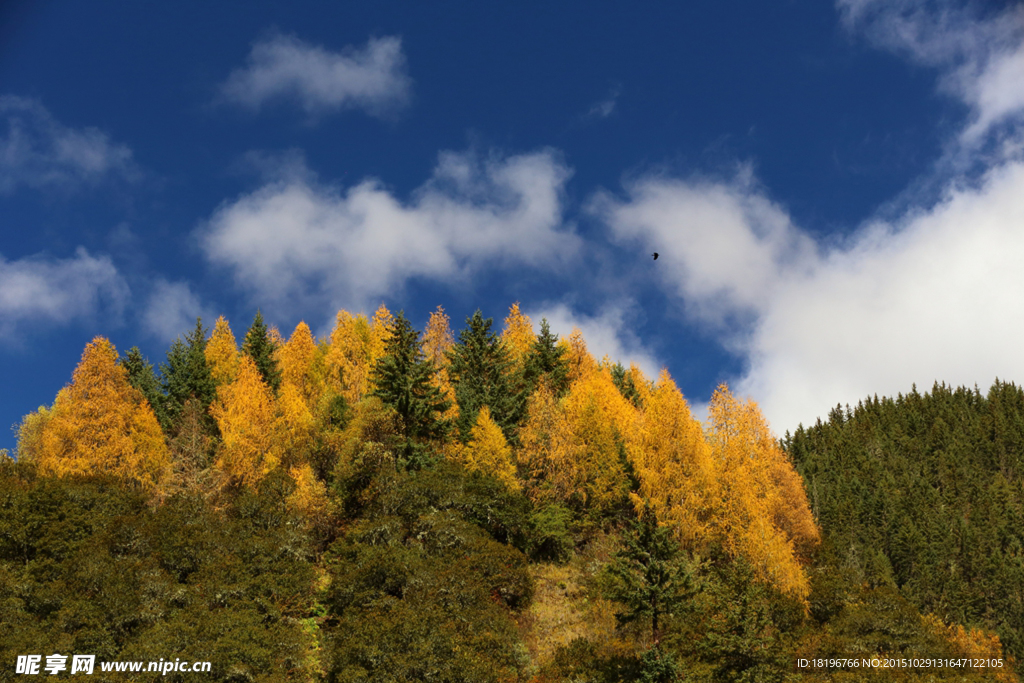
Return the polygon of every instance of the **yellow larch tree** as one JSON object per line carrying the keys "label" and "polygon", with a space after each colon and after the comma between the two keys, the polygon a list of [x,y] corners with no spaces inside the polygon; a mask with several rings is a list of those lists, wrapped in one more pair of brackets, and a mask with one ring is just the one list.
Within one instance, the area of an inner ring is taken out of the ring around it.
{"label": "yellow larch tree", "polygon": [[245,354],[240,360],[238,374],[234,383],[218,387],[218,401],[211,407],[223,439],[214,465],[224,476],[229,484],[256,485],[282,461],[282,428],[272,390],[265,384],[253,360]]}
{"label": "yellow larch tree", "polygon": [[313,368],[317,353],[316,342],[308,325],[300,321],[287,342],[277,347],[275,357],[281,372],[281,384],[277,401],[282,431],[284,464],[289,467],[305,462],[314,439],[315,419],[314,414],[324,388],[318,384]]}
{"label": "yellow larch tree", "polygon": [[343,310],[338,313],[335,327],[331,335],[330,348],[326,359],[331,383],[336,386],[336,393],[342,394],[350,405],[354,405],[364,398],[373,389],[370,377],[376,361],[384,355],[385,344],[394,318],[383,303],[374,314],[372,320],[368,320],[364,314],[355,315]]}
{"label": "yellow larch tree", "polygon": [[531,319],[520,311],[519,303],[517,302],[511,306],[508,316],[504,319],[504,327],[500,337],[505,344],[517,369],[522,370],[531,349],[536,340]]}
{"label": "yellow larch tree", "polygon": [[328,493],[325,484],[317,478],[309,463],[290,469],[289,473],[296,485],[294,491],[286,498],[286,503],[291,510],[302,516],[317,535],[322,537],[328,534],[335,520],[335,506]]}
{"label": "yellow larch tree", "polygon": [[[716,512],[717,486],[715,465],[700,424],[692,415],[684,398],[667,371],[663,369],[653,391],[646,391],[643,402],[644,408],[628,438],[627,450],[640,484],[638,494],[632,497],[639,513],[647,503],[652,506],[660,520],[671,527],[679,539],[692,547],[709,538],[711,521]],[[639,372],[640,385],[646,388],[647,382]]]}
{"label": "yellow larch tree", "polygon": [[650,398],[653,388],[651,383],[647,379],[639,366],[632,362],[626,374],[626,380],[632,383],[639,397],[639,402],[641,406],[645,405],[647,400]]}
{"label": "yellow larch tree", "polygon": [[391,331],[394,321],[394,317],[384,304],[382,303],[375,312],[371,320],[371,332],[370,363],[372,368],[376,361],[384,356],[387,341],[390,336]]}
{"label": "yellow larch tree", "polygon": [[597,370],[596,366],[575,382],[561,402],[557,402],[549,389],[543,383],[529,400],[527,421],[521,432],[522,447],[520,457],[530,472],[530,495],[536,500],[574,501],[586,508],[597,510],[608,509],[624,499],[629,493],[625,467],[624,441],[636,417],[636,410],[618,391],[607,369]]}
{"label": "yellow larch tree", "polygon": [[210,367],[211,376],[217,385],[226,384],[233,382],[237,374],[240,355],[236,341],[227,321],[223,316],[219,316],[216,322],[210,339],[205,348],[205,357]]}
{"label": "yellow larch tree", "polygon": [[293,385],[308,403],[312,398],[315,388],[312,375],[312,369],[317,350],[317,345],[310,328],[305,322],[299,322],[288,341],[278,346],[275,352],[275,356],[281,375],[282,386],[289,384]]}
{"label": "yellow larch tree", "polygon": [[371,326],[366,316],[362,314],[357,316],[343,310],[338,312],[335,326],[330,338],[330,345],[326,358],[326,363],[328,370],[328,380],[336,393],[340,393],[353,406],[369,391],[369,378],[371,367]]}
{"label": "yellow larch tree", "polygon": [[570,383],[575,382],[591,372],[597,369],[598,365],[588,350],[581,331],[574,327],[568,338],[562,340],[565,344],[564,348],[567,352],[565,356],[569,362],[568,377]]}
{"label": "yellow larch tree", "polygon": [[442,307],[438,306],[436,310],[430,315],[422,338],[421,345],[425,358],[433,363],[434,373],[432,383],[441,391],[442,395],[449,403],[449,407],[441,417],[444,419],[454,421],[458,416],[458,407],[453,386],[448,372],[448,368],[450,363],[449,354],[454,345],[454,335],[450,326],[450,320]]}
{"label": "yellow larch tree", "polygon": [[436,369],[449,365],[448,354],[455,342],[454,335],[450,326],[450,318],[444,311],[443,307],[439,306],[430,315],[421,340],[421,346],[425,359],[431,361]]}
{"label": "yellow larch tree", "polygon": [[284,344],[285,340],[279,329],[275,325],[271,325],[268,329],[267,334],[267,338],[270,344],[271,348],[276,349]]}
{"label": "yellow larch tree", "polygon": [[290,468],[306,462],[313,444],[316,424],[314,415],[297,385],[283,382],[278,395],[275,400],[277,413],[282,463],[286,467]]}
{"label": "yellow larch tree", "polygon": [[525,466],[528,474],[527,493],[534,501],[548,500],[557,497],[560,493],[549,475],[556,453],[560,453],[568,447],[566,442],[570,435],[566,433],[562,412],[554,393],[546,382],[542,382],[529,397],[527,403],[527,420],[520,430],[519,435],[521,446],[518,455],[519,462]]}
{"label": "yellow larch tree", "polygon": [[718,488],[722,509],[716,520],[719,538],[729,552],[745,556],[764,579],[774,584],[787,593],[806,600],[810,585],[799,559],[819,542],[819,533],[813,520],[806,494],[792,465],[781,451],[757,405],[753,401],[739,402],[723,384],[716,391],[709,405],[708,442],[718,469]]}
{"label": "yellow larch tree", "polygon": [[500,428],[491,417],[489,407],[484,405],[478,413],[477,420],[471,430],[469,443],[457,450],[457,457],[470,471],[478,471],[495,477],[513,491],[519,491],[522,487],[516,476],[516,470],[512,452]]}
{"label": "yellow larch tree", "polygon": [[24,416],[17,429],[17,447],[16,452],[19,460],[30,461],[38,457],[41,452],[43,431],[52,414],[51,409],[41,405],[38,410]]}
{"label": "yellow larch tree", "polygon": [[70,384],[59,392],[52,409],[44,419],[40,412],[41,435],[30,436],[29,451],[43,473],[59,475],[110,474],[126,480],[135,480],[146,490],[159,490],[167,484],[171,471],[171,460],[159,423],[142,393],[129,384],[126,370],[117,363],[118,355],[114,346],[105,338],[97,337],[86,346]]}

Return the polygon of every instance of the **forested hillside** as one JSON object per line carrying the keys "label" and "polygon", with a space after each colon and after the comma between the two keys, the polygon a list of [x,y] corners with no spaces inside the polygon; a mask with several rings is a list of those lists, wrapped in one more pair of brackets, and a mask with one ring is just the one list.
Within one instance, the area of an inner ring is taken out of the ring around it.
{"label": "forested hillside", "polygon": [[796,431],[784,446],[806,481],[814,513],[825,531],[826,547],[822,560],[855,573],[859,580],[875,585],[894,587],[915,606],[950,623],[973,624],[998,633],[1007,652],[1019,659],[1024,655],[1024,423],[1024,393],[1018,386],[997,381],[986,393],[936,384],[930,393],[920,394],[915,390],[894,399],[871,398],[851,410],[834,409],[827,422]]}
{"label": "forested hillside", "polygon": [[[0,634],[0,679],[11,678],[18,654],[95,654],[99,660],[211,660],[217,681],[621,681],[939,680],[1016,680],[1008,666],[982,677],[962,671],[798,672],[796,658],[868,655],[1001,657],[1020,648],[1020,467],[1024,398],[1013,385],[996,385],[988,397],[949,391],[872,403],[778,442],[755,404],[718,388],[702,426],[665,370],[653,381],[636,368],[592,357],[579,331],[560,337],[512,307],[500,332],[478,311],[456,335],[440,307],[421,333],[382,306],[371,318],[342,311],[329,338],[317,339],[303,322],[286,338],[256,315],[240,345],[223,317],[208,331],[201,323],[173,344],[158,371],[135,347],[122,355],[103,337],[88,344],[68,386],[19,424],[17,460],[0,458]],[[162,680],[194,680],[198,674],[170,673]]]}

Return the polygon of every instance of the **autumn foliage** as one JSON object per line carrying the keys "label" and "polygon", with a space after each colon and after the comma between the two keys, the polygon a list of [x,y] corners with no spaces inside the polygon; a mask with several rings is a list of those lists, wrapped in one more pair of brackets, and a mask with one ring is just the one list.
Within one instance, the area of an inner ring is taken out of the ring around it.
{"label": "autumn foliage", "polygon": [[512,452],[500,428],[492,419],[488,407],[484,406],[479,412],[468,443],[456,451],[457,457],[469,470],[481,472],[495,477],[510,489],[517,492],[522,486],[516,476],[516,469]]}
{"label": "autumn foliage", "polygon": [[170,472],[170,457],[158,422],[151,408],[141,393],[129,384],[126,372],[118,363],[118,352],[106,338],[98,337],[87,345],[70,384],[59,392],[51,410],[38,413],[23,423],[23,438],[30,447],[24,452],[37,463],[42,472],[57,475],[109,474],[139,483],[143,488],[152,490],[164,483]]}
{"label": "autumn foliage", "polygon": [[271,389],[265,384],[254,362],[247,356],[243,356],[239,364],[238,376],[234,382],[218,388],[218,401],[212,409],[223,439],[216,467],[230,482],[245,485],[255,485],[280,463],[284,453],[283,426]]}
{"label": "autumn foliage", "polygon": [[[628,368],[594,360],[578,328],[556,346],[551,336],[538,339],[530,319],[514,304],[499,338],[486,331],[490,322],[476,315],[458,343],[442,308],[431,314],[417,352],[430,369],[429,382],[450,407],[428,419],[442,424],[459,415],[459,401],[472,417],[460,442],[436,430],[436,449],[470,469],[492,475],[513,491],[523,490],[538,504],[564,504],[593,519],[648,505],[679,541],[697,552],[714,545],[749,560],[762,579],[797,597],[806,598],[809,586],[803,568],[819,538],[799,477],[774,440],[755,403],[737,401],[723,385],[713,397],[706,429],[692,417],[687,403],[666,371],[652,384],[635,365]],[[199,426],[173,432],[173,453],[202,453],[215,441],[214,455],[207,466],[221,485],[256,486],[279,466],[304,482],[302,490],[313,491],[310,465],[346,452],[339,405],[357,411],[374,392],[388,400],[404,395],[401,382],[422,383],[424,378],[402,377],[419,365],[385,360],[396,318],[382,305],[371,318],[340,311],[330,338],[318,341],[304,322],[285,340],[257,319],[247,335],[247,353],[240,352],[226,319],[219,317],[203,352],[218,393],[208,411],[218,433],[205,433]],[[52,407],[27,416],[20,428],[21,451],[51,473],[109,472],[137,480],[150,489],[159,486],[173,469],[199,481],[197,461],[172,468],[168,448],[146,400],[129,385],[111,344],[99,338],[88,346],[73,380]],[[203,441],[202,448],[181,448],[181,433]],[[458,361],[458,384],[448,375],[454,359]],[[568,385],[556,394],[552,382],[558,377]],[[384,378],[395,386],[383,390],[374,383]],[[414,408],[403,403],[395,406],[401,416]]]}
{"label": "autumn foliage", "polygon": [[[810,457],[801,442],[780,446],[756,403],[717,387],[702,425],[667,370],[650,380],[638,366],[594,359],[579,328],[560,338],[543,319],[538,331],[515,303],[499,336],[479,309],[456,336],[442,307],[430,314],[422,336],[405,315],[380,306],[372,316],[339,311],[326,338],[301,321],[286,339],[258,313],[240,348],[225,317],[218,318],[208,339],[203,323],[173,344],[159,377],[136,347],[122,361],[111,343],[100,336],[87,345],[80,363],[53,403],[27,415],[18,428],[18,455],[32,470],[77,487],[78,477],[113,476],[159,509],[209,505],[212,511],[233,510],[235,523],[282,527],[288,538],[275,552],[307,558],[319,553],[322,604],[302,618],[312,661],[324,643],[331,643],[334,673],[406,671],[393,680],[418,680],[420,661],[408,655],[411,644],[448,638],[436,624],[461,624],[468,612],[487,626],[459,628],[455,649],[433,652],[436,662],[477,662],[471,641],[501,637],[501,680],[671,680],[673,651],[692,666],[692,680],[783,680],[794,652],[825,653],[841,642],[860,647],[871,624],[890,617],[909,633],[959,656],[997,659],[1021,644],[965,618],[924,616],[894,599],[893,564],[871,552],[843,558],[844,585],[836,586],[819,569],[822,555],[839,552],[824,542],[791,452]],[[508,616],[530,602],[532,576],[563,577],[538,593],[564,607],[570,602],[601,622],[569,639],[538,668],[524,667],[511,646],[515,631],[552,623],[546,616]],[[976,514],[1006,519],[1003,537],[1021,524],[1009,475],[994,481],[992,511],[978,504]],[[896,527],[890,519],[885,526],[903,540],[924,543],[911,521]],[[869,647],[883,652],[891,627],[883,624]],[[160,563],[177,562],[173,544],[160,550]],[[321,638],[320,629],[345,628],[344,637]],[[0,560],[15,546],[0,532]],[[898,571],[920,559],[894,555]],[[377,646],[392,648],[388,665],[375,652]],[[0,603],[15,604],[0,580]],[[1020,558],[1019,546],[1006,543],[1007,557]],[[951,576],[976,570],[950,564]],[[871,611],[872,600],[896,607]],[[876,505],[869,513],[883,516],[892,512]],[[528,559],[547,568],[527,572]],[[486,677],[489,665],[480,664],[474,675]],[[824,492],[829,473],[817,472]],[[996,680],[1016,680],[1008,670]],[[941,443],[944,426],[932,429]]]}

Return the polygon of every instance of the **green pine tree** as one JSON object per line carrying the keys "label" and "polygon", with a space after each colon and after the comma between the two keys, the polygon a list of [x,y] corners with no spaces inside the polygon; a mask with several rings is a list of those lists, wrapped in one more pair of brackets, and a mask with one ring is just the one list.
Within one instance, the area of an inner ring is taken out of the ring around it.
{"label": "green pine tree", "polygon": [[195,329],[185,337],[183,342],[180,337],[174,341],[167,354],[167,363],[160,366],[165,397],[163,401],[168,427],[165,431],[169,434],[176,433],[185,404],[190,398],[198,401],[205,416],[204,421],[209,434],[216,434],[217,430],[215,422],[208,414],[208,409],[216,394],[216,387],[205,357],[206,331],[202,324],[201,319],[197,318]]}
{"label": "green pine tree", "polygon": [[372,376],[377,388],[372,393],[397,412],[406,440],[404,456],[408,465],[417,466],[425,459],[425,441],[443,438],[449,430],[449,422],[440,417],[451,405],[432,382],[434,369],[432,363],[423,356],[419,341],[419,332],[414,329],[401,311],[395,319],[386,343],[385,354],[375,365]]}
{"label": "green pine tree", "polygon": [[638,519],[634,521],[623,539],[625,547],[617,552],[609,568],[612,581],[607,592],[607,597],[623,606],[623,611],[615,613],[619,625],[650,619],[652,638],[656,648],[661,638],[662,617],[669,614],[693,594],[693,579],[688,567],[683,561],[679,544],[671,535],[668,529],[659,525],[653,508],[647,505]]}
{"label": "green pine tree", "polygon": [[541,321],[541,331],[531,349],[526,361],[526,379],[527,387],[532,391],[544,377],[557,396],[561,396],[568,389],[568,362],[565,356],[565,350],[558,345],[558,337],[550,331],[549,323],[546,318]]}
{"label": "green pine tree", "polygon": [[258,310],[252,323],[245,337],[242,347],[242,352],[250,356],[255,363],[265,383],[272,388],[276,395],[280,386],[281,378],[281,372],[274,357],[275,345],[270,339],[269,332],[263,318],[262,313]]}
{"label": "green pine tree", "polygon": [[517,377],[514,364],[507,349],[491,328],[494,319],[484,318],[478,309],[467,321],[468,328],[459,332],[459,342],[450,352],[451,363],[449,370],[459,408],[458,429],[463,441],[467,441],[480,409],[486,404],[490,409],[491,417],[502,430],[505,437],[511,444],[516,442],[515,428],[526,418],[526,394],[521,377]]}

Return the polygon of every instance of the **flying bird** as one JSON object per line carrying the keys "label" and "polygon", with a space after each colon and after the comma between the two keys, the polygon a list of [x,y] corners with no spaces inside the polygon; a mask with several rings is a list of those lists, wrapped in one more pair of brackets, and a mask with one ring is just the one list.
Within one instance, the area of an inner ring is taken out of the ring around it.
{"label": "flying bird", "polygon": [[654,252],[653,255],[653,260],[657,260],[659,256],[659,254],[658,252]]}

